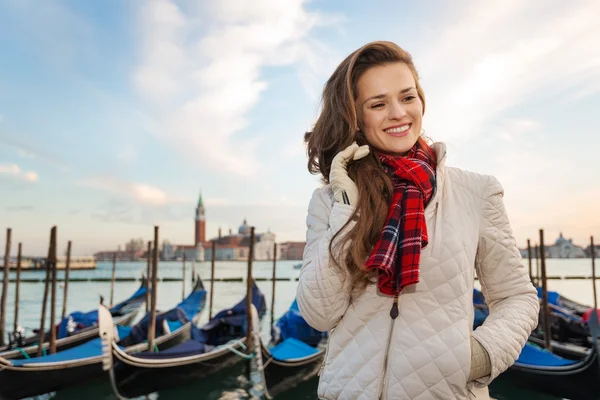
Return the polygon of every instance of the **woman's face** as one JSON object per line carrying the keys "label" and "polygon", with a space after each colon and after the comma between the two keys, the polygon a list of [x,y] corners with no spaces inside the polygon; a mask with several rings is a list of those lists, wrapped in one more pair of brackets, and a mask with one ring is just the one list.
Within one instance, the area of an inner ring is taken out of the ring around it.
{"label": "woman's face", "polygon": [[408,66],[400,61],[370,68],[360,77],[357,85],[358,93],[356,104],[359,127],[364,134],[369,144],[379,151],[386,154],[404,156],[415,144],[421,132],[422,123],[423,105],[418,95],[414,78]]}

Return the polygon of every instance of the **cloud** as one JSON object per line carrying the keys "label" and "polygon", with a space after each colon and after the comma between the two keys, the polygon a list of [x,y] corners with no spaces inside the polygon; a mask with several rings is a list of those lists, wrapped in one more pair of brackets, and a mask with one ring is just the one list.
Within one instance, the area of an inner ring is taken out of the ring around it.
{"label": "cloud", "polygon": [[155,205],[163,205],[167,203],[167,196],[165,192],[155,187],[150,186],[150,185],[134,183],[132,186],[133,191],[133,195],[135,199],[143,203]]}
{"label": "cloud", "polygon": [[[579,7],[545,7],[541,12],[539,5],[513,0],[500,3],[480,2],[451,19],[451,25],[442,26],[435,34],[439,39],[424,47],[423,53],[415,53],[417,66],[423,66],[421,73],[428,100],[428,109],[425,121],[426,128],[446,140],[466,140],[483,133],[489,123],[507,111],[544,97],[556,96],[571,89],[580,88],[579,97],[592,95],[600,91],[600,47],[596,45],[600,40],[600,31],[596,16],[600,14],[600,3],[593,0],[578,2]],[[457,109],[462,111],[457,120]]]}
{"label": "cloud", "polygon": [[142,54],[143,62],[132,77],[139,91],[156,111],[160,137],[174,146],[182,153],[204,165],[218,164],[226,172],[249,176],[257,173],[262,168],[257,153],[262,139],[242,137],[238,134],[249,125],[249,113],[268,87],[268,82],[261,77],[262,68],[270,66],[280,67],[292,65],[298,67],[307,80],[312,71],[318,71],[320,55],[314,50],[319,48],[309,36],[310,31],[317,26],[333,22],[316,12],[308,12],[300,0],[285,2],[270,0],[262,0],[249,3],[229,0],[213,3],[201,11],[202,16],[185,15],[177,5],[167,0],[156,0],[145,3],[141,13],[141,28],[143,35]]}
{"label": "cloud", "polygon": [[161,206],[170,203],[177,203],[190,201],[189,199],[185,199],[172,196],[167,196],[166,192],[161,189],[145,183],[128,182],[120,179],[108,176],[95,176],[79,182],[80,186],[88,187],[106,191],[123,198],[127,198],[139,204],[154,206]]}
{"label": "cloud", "polygon": [[33,183],[38,181],[38,176],[36,172],[30,171],[22,171],[20,167],[16,164],[0,164],[0,174],[6,175],[20,180]]}

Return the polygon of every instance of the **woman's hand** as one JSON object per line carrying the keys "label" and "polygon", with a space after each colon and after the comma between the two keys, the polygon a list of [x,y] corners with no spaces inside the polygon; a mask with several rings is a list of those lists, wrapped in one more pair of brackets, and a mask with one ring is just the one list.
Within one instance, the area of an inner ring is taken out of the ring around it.
{"label": "woman's hand", "polygon": [[359,146],[355,141],[351,145],[337,154],[332,161],[329,179],[334,195],[335,201],[340,203],[347,204],[356,205],[358,200],[358,190],[356,185],[349,177],[347,173],[347,165],[350,160],[358,160],[364,157],[369,153],[369,149],[368,145]]}
{"label": "woman's hand", "polygon": [[473,337],[471,335],[471,354],[472,352],[471,366],[469,380],[470,381],[476,380],[486,376],[490,375],[491,371],[491,363],[489,355],[485,348]]}

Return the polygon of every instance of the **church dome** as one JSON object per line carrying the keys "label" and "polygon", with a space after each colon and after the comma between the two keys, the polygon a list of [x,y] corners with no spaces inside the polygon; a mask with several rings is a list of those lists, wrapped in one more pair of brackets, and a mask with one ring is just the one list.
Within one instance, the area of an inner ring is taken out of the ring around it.
{"label": "church dome", "polygon": [[247,223],[247,222],[245,218],[242,225],[240,225],[238,232],[240,234],[247,235],[245,234],[250,234],[250,227]]}

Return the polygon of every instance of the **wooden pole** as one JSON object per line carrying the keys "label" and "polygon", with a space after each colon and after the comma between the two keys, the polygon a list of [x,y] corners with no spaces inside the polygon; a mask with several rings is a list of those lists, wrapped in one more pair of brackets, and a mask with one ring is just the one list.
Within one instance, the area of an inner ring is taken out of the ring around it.
{"label": "wooden pole", "polygon": [[533,283],[534,281],[532,269],[532,250],[531,246],[530,239],[527,239],[527,245],[528,261],[529,273],[530,279]]}
{"label": "wooden pole", "polygon": [[152,266],[152,242],[148,240],[147,247],[147,267],[146,280],[147,288],[145,298],[146,306],[145,304],[146,314],[150,309],[150,296],[152,285],[152,278],[151,274]]}
{"label": "wooden pole", "polygon": [[196,251],[192,260],[191,273],[192,277],[191,278],[192,288],[195,283],[196,279],[195,272],[195,264],[198,251],[198,244],[196,244],[196,248],[195,246]]}
{"label": "wooden pole", "polygon": [[592,279],[593,287],[594,305],[594,309],[597,310],[598,308],[597,300],[596,283],[595,257],[594,240],[593,236],[590,237],[591,247],[592,269]]}
{"label": "wooden pole", "polygon": [[111,281],[110,302],[110,307],[114,306],[113,305],[114,297],[114,290],[116,275],[116,269],[117,253],[116,250],[113,254],[112,274]]}
{"label": "wooden pole", "polygon": [[53,226],[51,232],[51,248],[50,257],[52,272],[51,301],[50,318],[50,322],[49,326],[50,330],[50,354],[55,354],[56,350],[57,330],[55,325],[56,321],[56,303],[57,269],[57,231],[56,226]]}
{"label": "wooden pole", "polygon": [[186,255],[184,252],[183,256],[182,271],[182,300],[185,299],[185,277],[186,277],[185,273],[186,269]]}
{"label": "wooden pole", "polygon": [[5,345],[5,328],[6,320],[5,322],[6,310],[6,299],[7,295],[9,278],[10,268],[10,260],[11,238],[12,229],[7,227],[6,234],[6,241],[4,257],[4,263],[2,291],[0,302],[0,347]]}
{"label": "wooden pole", "polygon": [[546,349],[550,351],[552,350],[551,343],[551,332],[550,309],[548,303],[548,295],[547,278],[545,260],[545,256],[544,233],[543,229],[539,229],[540,241],[540,260],[541,264],[542,284],[542,299],[543,321],[543,325],[545,345]]}
{"label": "wooden pole", "polygon": [[247,294],[246,298],[247,316],[247,337],[246,344],[248,349],[248,353],[251,354],[254,350],[252,344],[252,316],[250,311],[252,303],[252,289],[253,281],[252,274],[253,252],[255,236],[255,229],[252,225],[250,233],[250,238],[248,258],[247,279]]}
{"label": "wooden pole", "polygon": [[277,246],[275,242],[274,245],[274,250],[273,248],[274,253],[273,262],[272,283],[272,292],[271,313],[271,326],[273,326],[274,322],[274,309],[275,305],[276,283],[276,274]]}
{"label": "wooden pole", "polygon": [[45,325],[47,302],[48,294],[50,282],[51,275],[50,262],[50,251],[51,246],[49,246],[49,252],[48,257],[45,264],[46,270],[46,274],[44,292],[43,297],[41,319],[40,326],[38,336],[39,334],[38,343],[39,343],[37,353],[36,352],[37,357],[42,356],[43,347],[45,336]]}
{"label": "wooden pole", "polygon": [[150,324],[148,334],[148,342],[149,346],[148,351],[153,351],[154,347],[155,336],[156,322],[156,311],[157,289],[157,280],[158,258],[159,227],[155,225],[154,230],[154,243],[153,254],[152,277],[151,309]]}
{"label": "wooden pole", "polygon": [[210,295],[209,320],[213,319],[212,318],[213,301],[214,287],[214,279],[215,279],[214,275],[216,256],[216,244],[215,240],[212,240],[211,264],[211,274]]}
{"label": "wooden pole", "polygon": [[68,289],[69,280],[70,266],[71,252],[72,246],[72,242],[69,240],[68,242],[66,260],[65,274],[64,283],[63,302],[63,306],[61,316],[62,321],[66,316],[67,305]]}
{"label": "wooden pole", "polygon": [[17,332],[18,322],[19,307],[20,297],[20,276],[21,272],[22,250],[22,243],[18,243],[17,267],[16,276],[15,299],[14,325],[13,332]]}
{"label": "wooden pole", "polygon": [[540,273],[539,256],[540,258],[539,249],[539,245],[536,244],[535,247],[535,251],[536,271],[536,285],[539,286],[540,286]]}

